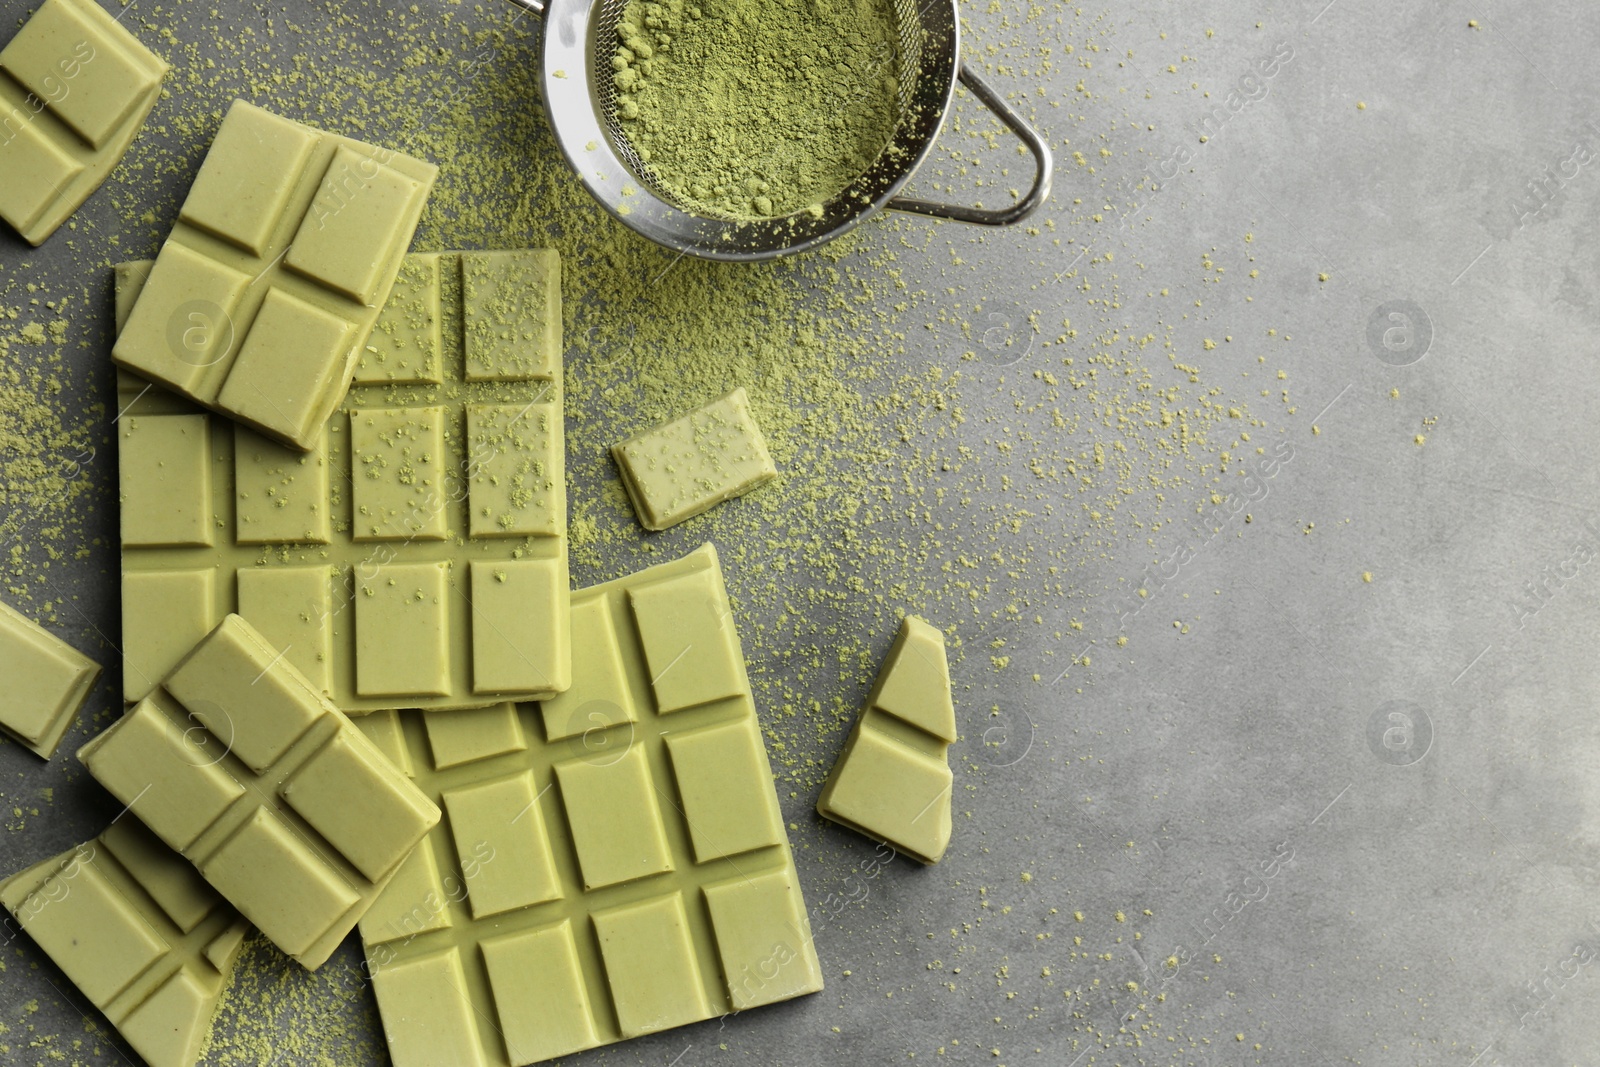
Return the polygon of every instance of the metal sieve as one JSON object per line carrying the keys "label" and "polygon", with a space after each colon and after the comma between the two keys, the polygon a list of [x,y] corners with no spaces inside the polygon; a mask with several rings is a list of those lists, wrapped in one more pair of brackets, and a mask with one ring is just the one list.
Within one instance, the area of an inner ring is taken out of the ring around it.
{"label": "metal sieve", "polygon": [[[617,44],[616,28],[628,0],[510,0],[544,20],[542,87],[550,124],[565,157],[596,201],[625,225],[649,239],[678,252],[716,260],[756,261],[810,249],[843,234],[883,208],[991,226],[1010,225],[1027,216],[1048,197],[1053,173],[1052,152],[1039,134],[959,59],[959,26],[956,0],[893,0],[900,69],[899,116],[889,143],[866,171],[823,205],[820,217],[806,212],[770,220],[748,221],[719,218],[687,209],[660,184],[650,167],[637,156],[617,116],[611,57]],[[1033,155],[1036,173],[1030,191],[1007,209],[982,209],[898,196],[931,150],[943,124],[958,80],[1012,130]]]}

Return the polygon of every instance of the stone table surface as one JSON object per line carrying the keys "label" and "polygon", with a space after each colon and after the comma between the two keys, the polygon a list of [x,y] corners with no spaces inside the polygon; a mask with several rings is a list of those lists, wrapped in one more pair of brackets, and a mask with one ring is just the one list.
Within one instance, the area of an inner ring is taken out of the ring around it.
{"label": "stone table surface", "polygon": [[[719,303],[743,300],[735,269],[675,263],[588,209],[539,117],[537,26],[499,3],[137,0],[123,22],[178,69],[132,155],[66,229],[37,251],[0,233],[0,337],[9,389],[34,390],[65,427],[42,452],[71,485],[40,498],[35,407],[0,408],[7,599],[109,666],[82,718],[52,762],[0,744],[0,871],[10,871],[91,838],[117,810],[70,754],[119,711],[116,486],[109,266],[157,250],[225,105],[239,95],[324,127],[430,153],[441,166],[505,176],[435,200],[415,248],[557,243],[568,263],[569,452],[575,513],[604,530],[572,564],[577,585],[607,579],[713,539],[723,551],[827,985],[817,996],[572,1057],[581,1064],[1033,1064],[1584,1065],[1600,1062],[1600,688],[1596,425],[1600,188],[1596,20],[1585,2],[1134,1],[1105,8],[1000,0],[963,9],[966,58],[1040,125],[1060,162],[1053,200],[1023,227],[994,231],[889,215],[762,284],[867,341],[831,367],[864,367],[849,436],[827,454],[798,418],[775,434],[781,481],[662,536],[637,531],[603,450],[638,427],[611,422],[630,379],[630,350],[586,343],[624,318],[648,322],[655,275],[617,312],[603,278],[620,247],[631,264],[711,282]],[[954,839],[943,863],[923,869],[814,816],[816,794],[903,611],[927,616],[951,637],[958,723]],[[354,942],[314,976],[255,943],[224,1003],[207,1064],[388,1062]],[[133,1054],[24,936],[0,946],[0,1064],[119,1063]],[[965,99],[915,191],[996,204],[1027,170],[1005,132]],[[438,131],[463,115],[523,138],[519,156],[485,133],[482,150]],[[741,384],[797,409],[814,399],[802,374]],[[529,191],[551,191],[562,212],[521,233],[500,220],[540,216]],[[0,0],[0,39],[32,11],[34,0]],[[639,384],[653,419],[672,383]],[[822,454],[855,473],[832,490]],[[929,403],[910,402],[903,382],[932,382]],[[771,350],[814,353],[805,331]],[[882,444],[856,464],[863,429]]]}

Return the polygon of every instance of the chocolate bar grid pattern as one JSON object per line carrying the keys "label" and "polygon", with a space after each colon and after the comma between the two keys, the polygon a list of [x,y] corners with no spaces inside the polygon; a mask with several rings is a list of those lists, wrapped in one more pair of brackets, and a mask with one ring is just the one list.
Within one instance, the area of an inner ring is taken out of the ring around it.
{"label": "chocolate bar grid pattern", "polygon": [[[686,558],[573,595],[574,639],[581,650],[571,690],[554,701],[442,715],[409,711],[362,718],[357,725],[406,768],[446,814],[360,924],[393,1062],[399,1067],[523,1065],[819,990],[822,979],[715,553],[709,545]],[[630,817],[605,817],[594,805],[620,803]]]}
{"label": "chocolate bar grid pattern", "polygon": [[357,729],[246,623],[231,615],[147,698],[78,752],[91,774],[170,847],[194,864],[204,878],[283,951],[313,969],[326,961],[440,814]]}
{"label": "chocolate bar grid pattern", "polygon": [[[120,375],[117,433],[122,467],[124,698],[135,702],[226,612],[242,613],[348,714],[400,707],[457,708],[546,695],[565,689],[570,673],[567,627],[568,586],[560,334],[559,257],[552,251],[408,255],[347,397],[310,454],[301,455],[127,374]],[[118,322],[132,305],[149,264],[133,263],[117,269]],[[148,499],[161,502],[140,520],[129,518]],[[390,471],[363,456],[400,460]],[[429,492],[440,506],[418,508]]]}
{"label": "chocolate bar grid pattern", "polygon": [[47,0],[0,54],[0,173],[8,176],[0,186],[0,215],[33,244],[41,244],[88,198],[121,159],[157,100],[167,66],[92,0]]}
{"label": "chocolate bar grid pattern", "polygon": [[123,817],[94,840],[0,882],[0,901],[25,931],[152,1067],[178,1067],[195,1062],[227,979],[250,927],[201,877],[133,818]]}
{"label": "chocolate bar grid pattern", "polygon": [[368,335],[383,308],[437,172],[431,164],[294,122],[243,102],[233,103],[112,352],[118,364],[303,451],[311,449],[324,422],[338,404]]}

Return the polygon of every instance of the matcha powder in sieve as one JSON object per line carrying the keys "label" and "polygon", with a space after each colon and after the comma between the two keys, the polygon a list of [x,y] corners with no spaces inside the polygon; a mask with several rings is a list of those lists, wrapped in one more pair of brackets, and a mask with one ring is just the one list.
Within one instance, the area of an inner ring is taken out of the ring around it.
{"label": "matcha powder in sieve", "polygon": [[617,26],[619,42],[613,58],[618,114],[631,144],[665,191],[682,205],[700,213],[740,219],[774,218],[805,211],[820,215],[822,205],[867,170],[889,142],[898,117],[899,67],[893,12],[884,0],[631,0]]}

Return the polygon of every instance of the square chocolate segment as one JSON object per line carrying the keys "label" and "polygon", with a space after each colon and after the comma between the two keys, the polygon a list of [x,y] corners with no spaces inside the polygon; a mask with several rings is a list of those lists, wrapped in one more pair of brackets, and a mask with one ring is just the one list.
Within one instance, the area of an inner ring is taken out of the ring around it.
{"label": "square chocolate segment", "polygon": [[34,246],[43,243],[95,191],[123,157],[156,102],[168,66],[92,0],[46,0],[0,54],[0,199],[0,216]]}
{"label": "square chocolate segment", "polygon": [[96,839],[0,881],[0,903],[151,1067],[189,1067],[197,1061],[218,1003],[251,926],[188,863],[134,818],[124,814]]}
{"label": "square chocolate segment", "polygon": [[236,100],[224,119],[173,228],[121,328],[112,356],[119,365],[300,451],[312,451],[329,416],[344,398],[363,346],[391,290],[437,172],[431,163],[321,131]]}
{"label": "square chocolate segment", "polygon": [[99,665],[27,617],[0,602],[0,679],[4,679],[5,697],[0,702],[0,731],[43,758],[50,759],[81,708],[101,670]]}
{"label": "square chocolate segment", "polygon": [[439,819],[439,810],[274,647],[239,616],[229,615],[163,680],[163,685],[78,752],[88,771],[164,842],[195,866],[208,883],[281,949],[312,969],[324,962],[396,873],[410,852]]}

